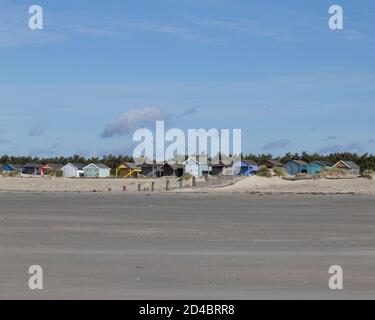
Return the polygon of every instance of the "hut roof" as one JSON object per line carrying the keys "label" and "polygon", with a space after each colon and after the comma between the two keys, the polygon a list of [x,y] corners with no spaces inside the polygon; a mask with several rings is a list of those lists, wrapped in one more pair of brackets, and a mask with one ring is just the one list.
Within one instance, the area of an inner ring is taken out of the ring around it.
{"label": "hut roof", "polygon": [[25,163],[27,164],[23,165],[23,167],[40,168],[41,166],[41,164],[33,163]]}
{"label": "hut roof", "polygon": [[99,169],[110,169],[107,165],[100,163],[90,163],[90,164],[84,167],[85,168],[92,166],[94,166],[98,168]]}
{"label": "hut roof", "polygon": [[360,169],[360,167],[355,163],[351,161],[341,160],[342,161],[338,161],[342,163],[347,167],[351,169]]}
{"label": "hut roof", "polygon": [[132,162],[125,162],[125,165],[131,169],[137,169],[139,168],[137,164]]}
{"label": "hut roof", "polygon": [[173,170],[183,169],[185,167],[181,164],[175,163],[177,164],[172,165]]}
{"label": "hut roof", "polygon": [[269,160],[262,161],[262,164],[267,163],[265,164],[270,164],[270,165],[278,167],[282,167],[283,165],[280,161],[276,160],[269,159]]}
{"label": "hut roof", "polygon": [[320,161],[315,161],[312,163],[316,163],[320,165],[321,166],[326,167],[330,167],[334,165],[330,162],[328,161],[322,161],[318,160]]}
{"label": "hut roof", "polygon": [[306,161],[298,160],[291,160],[291,161],[300,166],[306,166],[309,164],[305,162]]}
{"label": "hut roof", "polygon": [[58,170],[64,167],[64,165],[62,164],[57,164],[53,163],[51,164],[47,164],[42,166],[42,168],[50,168],[54,170]]}
{"label": "hut roof", "polygon": [[83,170],[83,169],[86,165],[82,163],[71,163],[69,164],[73,166],[78,170]]}
{"label": "hut roof", "polygon": [[256,164],[258,163],[253,160],[243,160],[241,161],[249,165],[258,165]]}
{"label": "hut roof", "polygon": [[14,169],[14,170],[21,169],[22,169],[23,165],[19,164],[4,164],[6,165]]}
{"label": "hut roof", "polygon": [[183,163],[184,165],[190,161],[188,160],[194,160],[192,161],[196,162],[199,166],[200,164],[195,157],[190,157]]}

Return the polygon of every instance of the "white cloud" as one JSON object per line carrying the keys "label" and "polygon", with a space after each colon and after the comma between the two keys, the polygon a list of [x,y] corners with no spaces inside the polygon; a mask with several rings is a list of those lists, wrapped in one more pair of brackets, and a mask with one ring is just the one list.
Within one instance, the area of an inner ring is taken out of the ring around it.
{"label": "white cloud", "polygon": [[164,120],[167,118],[160,109],[151,107],[151,108],[136,109],[132,109],[120,115],[118,118],[114,119],[107,124],[101,136],[104,138],[109,138],[109,137],[126,135],[131,133],[139,128],[146,128],[156,124],[154,123],[159,120]]}
{"label": "white cloud", "polygon": [[195,114],[198,112],[199,106],[194,106],[184,111],[180,115],[167,114],[163,113],[159,108],[154,107],[150,108],[136,109],[132,109],[120,115],[116,118],[110,121],[106,126],[101,136],[103,138],[107,138],[115,136],[121,136],[133,133],[136,129],[141,128],[147,128],[154,127],[156,121],[160,121],[171,122],[179,120],[187,116]]}

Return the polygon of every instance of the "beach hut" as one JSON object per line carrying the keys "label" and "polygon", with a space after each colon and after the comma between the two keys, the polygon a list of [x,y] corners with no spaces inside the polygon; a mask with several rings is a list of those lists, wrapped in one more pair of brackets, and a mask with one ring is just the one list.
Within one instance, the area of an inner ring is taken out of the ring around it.
{"label": "beach hut", "polygon": [[157,175],[158,177],[169,176],[174,176],[175,171],[174,170],[171,165],[166,162],[157,170]]}
{"label": "beach hut", "polygon": [[142,171],[140,167],[138,167],[136,163],[126,162],[117,167],[116,172],[116,177],[119,178],[137,178],[138,176],[141,172]]}
{"label": "beach hut", "polygon": [[41,166],[40,164],[32,163],[28,163],[22,166],[22,172],[23,174],[32,175],[38,175],[38,174],[40,170]]}
{"label": "beach hut", "polygon": [[232,176],[234,175],[234,171],[233,162],[225,163],[224,162],[220,160],[220,161],[218,164],[217,162],[211,163],[210,161],[209,166],[210,175],[217,176],[217,175],[228,176]]}
{"label": "beach hut", "polygon": [[22,167],[22,165],[14,164],[3,164],[1,167],[1,171],[6,172],[21,172],[22,170],[23,165]]}
{"label": "beach hut", "polygon": [[169,176],[173,176],[180,177],[183,175],[184,171],[184,166],[181,164],[174,164],[172,165],[167,162],[166,163],[161,166],[161,167],[157,169],[157,175],[158,177]]}
{"label": "beach hut", "polygon": [[319,173],[321,171],[326,170],[332,168],[333,164],[331,162],[327,161],[315,161],[311,163],[310,163],[307,168],[307,173],[311,175],[315,175]]}
{"label": "beach hut", "polygon": [[145,177],[156,177],[158,171],[163,164],[159,164],[154,161],[153,163],[144,163],[139,165],[140,170],[141,168],[141,172],[140,174]]}
{"label": "beach hut", "polygon": [[206,174],[210,174],[210,168],[207,160],[207,163],[201,163],[197,161],[194,157],[190,157],[183,163],[184,169],[184,173],[186,173],[190,174],[195,177],[200,177]]}
{"label": "beach hut", "polygon": [[98,163],[91,163],[83,168],[84,172],[84,177],[94,177],[103,178],[110,177],[110,168],[104,164]]}
{"label": "beach hut", "polygon": [[153,176],[153,171],[154,165],[152,164],[147,163],[143,163],[138,166],[141,168],[141,175],[146,177],[147,176]]}
{"label": "beach hut", "polygon": [[52,163],[48,165],[54,170],[61,170],[64,166],[64,164],[58,163]]}
{"label": "beach hut", "polygon": [[63,165],[64,164],[44,164],[46,165],[42,165],[39,170],[39,173],[41,176],[48,175],[55,171],[60,170],[62,169]]}
{"label": "beach hut", "polygon": [[288,174],[293,175],[305,173],[307,173],[307,169],[308,165],[307,163],[301,160],[291,160],[284,164],[284,168],[287,170]]}
{"label": "beach hut", "polygon": [[179,164],[177,163],[171,166],[174,171],[174,175],[177,177],[181,177],[184,173],[184,166],[183,164]]}
{"label": "beach hut", "polygon": [[276,167],[281,167],[279,168],[283,167],[283,165],[280,161],[276,160],[275,160],[269,159],[271,160],[264,160],[259,163],[259,165],[264,166],[265,166],[270,169],[272,169]]}
{"label": "beach hut", "polygon": [[246,175],[252,175],[257,173],[259,169],[259,167],[258,163],[252,160],[244,160],[242,161],[248,165],[248,169],[247,174],[245,171]]}
{"label": "beach hut", "polygon": [[224,167],[225,167],[223,163],[221,162],[217,163],[212,163],[211,166],[211,175],[215,175],[214,176],[223,174]]}
{"label": "beach hut", "polygon": [[257,172],[259,167],[258,168],[258,164],[254,161],[250,160],[244,160],[236,162],[233,166],[233,169],[234,175],[239,175],[250,176]]}
{"label": "beach hut", "polygon": [[234,174],[233,163],[227,164],[228,163],[223,163],[223,169],[221,173],[221,175],[226,176],[233,176]]}
{"label": "beach hut", "polygon": [[60,169],[63,171],[63,176],[72,178],[73,177],[83,177],[84,175],[84,167],[87,165],[80,163],[69,163],[64,166]]}
{"label": "beach hut", "polygon": [[341,160],[332,167],[334,168],[341,169],[352,175],[360,176],[360,167],[355,163],[351,161],[349,161]]}
{"label": "beach hut", "polygon": [[39,174],[42,176],[50,174],[54,170],[51,165],[46,164],[44,165],[42,165],[39,170]]}

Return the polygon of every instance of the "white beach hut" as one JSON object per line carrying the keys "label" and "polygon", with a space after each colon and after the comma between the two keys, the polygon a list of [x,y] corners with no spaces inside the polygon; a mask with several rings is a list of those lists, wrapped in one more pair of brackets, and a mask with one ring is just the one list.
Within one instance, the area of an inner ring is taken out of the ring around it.
{"label": "white beach hut", "polygon": [[63,176],[66,177],[83,177],[84,175],[84,170],[85,164],[77,163],[68,163],[68,164],[62,167],[61,169],[63,172]]}

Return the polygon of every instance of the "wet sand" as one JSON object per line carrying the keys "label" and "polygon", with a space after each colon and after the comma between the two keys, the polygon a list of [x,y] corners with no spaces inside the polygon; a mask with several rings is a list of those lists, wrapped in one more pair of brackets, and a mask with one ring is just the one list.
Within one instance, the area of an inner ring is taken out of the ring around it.
{"label": "wet sand", "polygon": [[[288,299],[312,299],[375,298],[375,197],[354,195],[323,196],[319,195],[190,194],[30,193],[0,193],[0,299],[186,299],[254,299],[265,298]],[[30,291],[28,287],[28,267],[35,264],[42,265],[44,273],[44,291]],[[344,291],[332,291],[328,288],[329,266],[338,264],[344,268]]]}

